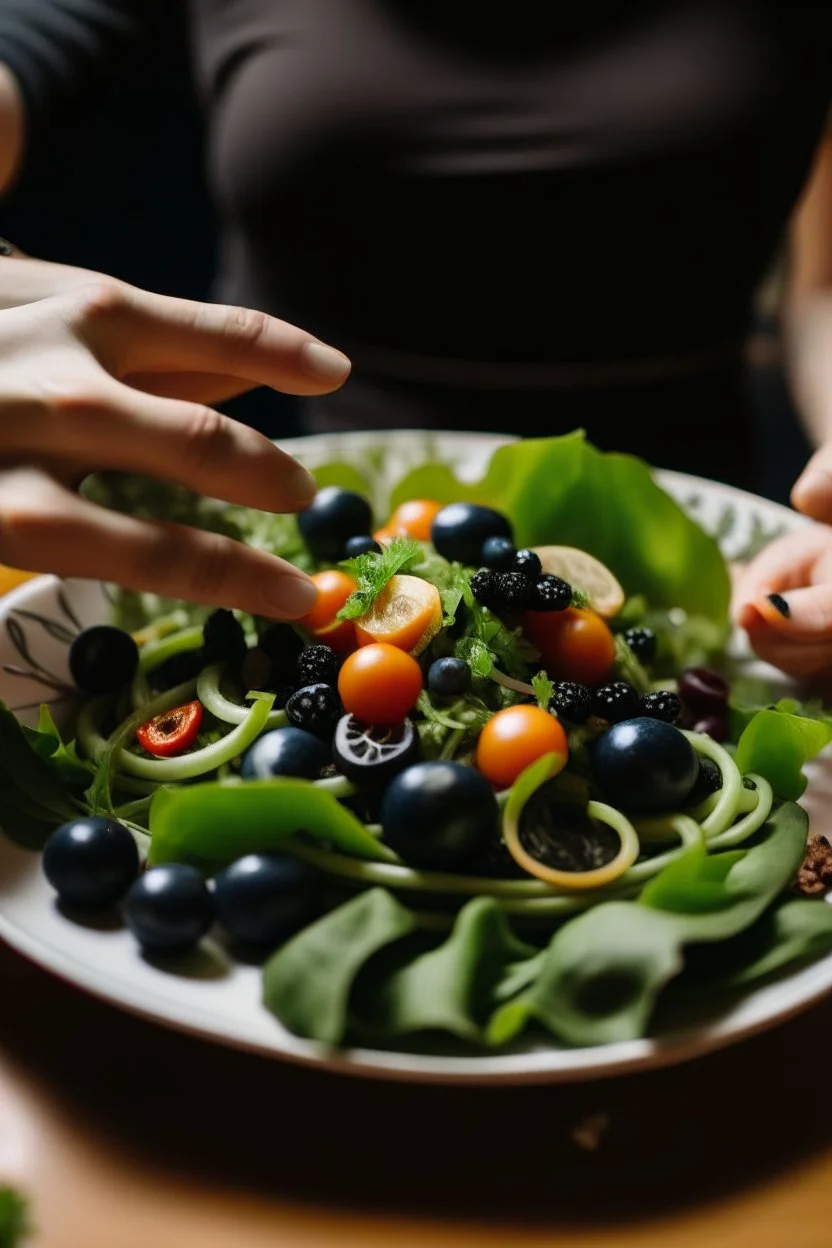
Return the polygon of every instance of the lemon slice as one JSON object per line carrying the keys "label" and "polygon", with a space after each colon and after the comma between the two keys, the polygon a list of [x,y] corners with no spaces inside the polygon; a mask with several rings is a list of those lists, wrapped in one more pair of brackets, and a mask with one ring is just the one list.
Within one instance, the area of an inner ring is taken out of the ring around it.
{"label": "lemon slice", "polygon": [[623,588],[611,571],[595,557],[578,548],[551,545],[535,547],[535,552],[540,559],[543,573],[556,575],[583,592],[587,598],[587,605],[604,618],[611,618],[619,612],[624,602],[625,596]]}

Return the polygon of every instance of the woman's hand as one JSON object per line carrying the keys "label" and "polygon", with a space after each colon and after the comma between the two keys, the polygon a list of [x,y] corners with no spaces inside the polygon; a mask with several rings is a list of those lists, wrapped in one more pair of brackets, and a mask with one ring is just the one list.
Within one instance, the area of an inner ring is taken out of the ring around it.
{"label": "woman's hand", "polygon": [[167,523],[141,520],[99,508],[78,495],[77,486],[91,470],[121,470],[181,483],[203,494],[268,511],[300,511],[314,495],[310,474],[261,435],[205,405],[259,384],[299,396],[330,392],[344,381],[350,368],[347,358],[294,326],[253,311],[157,296],[82,270],[18,258],[0,259],[0,562],[29,570],[100,579],[169,596],[232,607],[276,618],[298,618],[309,609],[316,593],[309,579],[283,561],[219,536]]}
{"label": "woman's hand", "polygon": [[738,625],[746,630],[752,646],[759,657],[793,676],[803,678],[832,673],[832,529],[818,524],[801,528],[774,541],[743,571],[734,590],[734,617]]}

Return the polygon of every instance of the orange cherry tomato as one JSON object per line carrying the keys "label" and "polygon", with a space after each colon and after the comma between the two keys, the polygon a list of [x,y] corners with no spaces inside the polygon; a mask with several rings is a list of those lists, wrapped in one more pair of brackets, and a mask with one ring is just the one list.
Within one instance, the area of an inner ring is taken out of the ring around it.
{"label": "orange cherry tomato", "polygon": [[423,499],[412,499],[404,502],[397,507],[389,519],[385,528],[395,536],[408,536],[416,540],[426,542],[430,541],[430,533],[433,520],[443,505],[433,500]]}
{"label": "orange cherry tomato", "polygon": [[508,788],[527,767],[545,755],[554,754],[559,762],[558,771],[565,767],[568,757],[568,744],[565,731],[559,720],[539,706],[517,705],[497,712],[484,726],[478,739],[476,754],[476,767],[497,788]]}
{"label": "orange cherry tomato", "polygon": [[141,746],[149,753],[158,757],[168,757],[183,752],[194,742],[198,734],[204,710],[200,701],[196,700],[162,713],[139,727],[136,731],[136,737]]}
{"label": "orange cherry tomato", "polygon": [[560,612],[526,612],[523,618],[523,632],[541,652],[548,674],[555,680],[570,680],[589,685],[598,684],[606,678],[615,661],[615,640],[607,624],[597,613],[589,609],[569,608]]}
{"label": "orange cherry tomato", "polygon": [[423,686],[421,669],[417,661],[405,651],[387,643],[376,643],[361,647],[344,661],[338,676],[338,692],[345,711],[364,723],[376,725],[391,725],[400,723],[415,706]]}
{"label": "orange cherry tomato", "polygon": [[314,574],[311,578],[317,589],[317,598],[311,609],[300,622],[309,632],[317,633],[342,622],[336,620],[337,614],[357,587],[357,581],[339,569],[331,569]]}

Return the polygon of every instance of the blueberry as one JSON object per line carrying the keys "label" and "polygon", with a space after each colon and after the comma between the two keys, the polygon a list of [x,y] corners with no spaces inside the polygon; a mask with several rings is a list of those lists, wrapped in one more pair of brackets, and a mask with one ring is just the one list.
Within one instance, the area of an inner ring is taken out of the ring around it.
{"label": "blueberry", "polygon": [[699,759],[684,734],[670,724],[650,718],[627,719],[614,725],[597,739],[592,749],[591,764],[593,777],[605,800],[625,811],[651,813],[680,809],[688,799],[699,777]]}
{"label": "blueberry", "polygon": [[467,662],[463,659],[451,657],[444,657],[436,660],[432,663],[428,671],[428,687],[430,692],[440,697],[454,697],[463,694],[471,687],[471,670]]}
{"label": "blueberry", "polygon": [[359,494],[333,485],[320,490],[305,511],[301,512],[298,517],[299,530],[311,554],[319,560],[336,562],[344,556],[347,539],[365,535],[372,529],[372,513],[368,501]]}
{"label": "blueberry", "polygon": [[331,753],[327,745],[312,733],[296,727],[288,726],[270,731],[257,739],[244,756],[241,769],[242,776],[247,779],[263,779],[275,776],[286,776],[314,780],[320,777],[322,771],[331,761]]}
{"label": "blueberry", "polygon": [[539,556],[531,549],[525,548],[517,551],[514,561],[512,570],[521,573],[530,580],[536,580],[541,576],[542,570],[541,562]]}
{"label": "blueberry", "polygon": [[471,566],[479,564],[484,543],[490,537],[502,537],[512,540],[511,525],[505,516],[491,508],[471,503],[455,503],[444,507],[436,515],[431,526],[431,540],[437,552],[445,558]]}
{"label": "blueberry", "polygon": [[492,788],[481,774],[472,768],[458,763],[433,761],[418,763],[401,772],[391,781],[383,796],[380,813],[385,842],[408,863],[416,866],[441,870],[460,866],[473,859],[498,834],[499,810]]}
{"label": "blueberry", "polygon": [[381,546],[371,535],[366,534],[350,537],[346,542],[344,548],[344,556],[349,559],[356,558],[366,553],[381,553]]}
{"label": "blueberry", "polygon": [[139,856],[135,841],[127,828],[116,820],[95,816],[74,819],[63,824],[52,833],[44,849],[42,860],[44,874],[62,902],[81,908],[104,909],[120,900],[137,876],[139,869]]}
{"label": "blueberry", "polygon": [[316,914],[319,901],[320,877],[317,871],[287,854],[275,853],[262,853],[243,856],[216,877],[214,892],[216,919],[232,938],[250,945],[274,947],[308,923]]}
{"label": "blueberry", "polygon": [[285,708],[290,724],[303,729],[327,742],[331,741],[338,721],[343,711],[337,692],[329,684],[315,683],[298,689],[287,701]]}
{"label": "blueberry", "polygon": [[213,899],[199,871],[190,865],[170,864],[153,868],[142,875],[132,885],[125,899],[124,910],[126,923],[141,946],[149,952],[179,952],[194,946],[209,929],[214,919]]}
{"label": "blueberry", "polygon": [[510,570],[514,565],[516,550],[512,541],[504,536],[488,537],[481,548],[480,562],[487,567],[496,570]]}
{"label": "blueberry", "polygon": [[84,630],[76,636],[70,646],[68,658],[70,672],[76,685],[84,692],[97,695],[117,692],[132,679],[137,669],[139,660],[138,647],[130,634],[116,627],[105,625],[97,625]]}

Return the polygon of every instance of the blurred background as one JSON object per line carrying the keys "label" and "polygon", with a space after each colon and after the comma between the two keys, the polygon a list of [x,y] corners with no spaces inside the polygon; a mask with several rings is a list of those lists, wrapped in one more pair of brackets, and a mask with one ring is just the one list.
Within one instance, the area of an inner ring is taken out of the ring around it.
{"label": "blurred background", "polygon": [[[215,265],[216,223],[204,179],[202,130],[186,48],[183,6],[165,4],[165,0],[146,0],[152,18],[148,40],[134,49],[84,108],[65,118],[46,148],[29,163],[17,185],[0,207],[0,232],[31,254],[107,272],[148,289],[191,298],[209,298]],[[777,274],[762,289],[749,344],[749,376],[764,455],[766,495],[787,503],[789,489],[810,453],[793,413],[779,360],[777,337]],[[290,399],[277,402],[271,394],[259,392],[234,401],[224,409],[273,436],[289,436],[300,431]]]}

